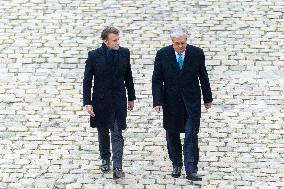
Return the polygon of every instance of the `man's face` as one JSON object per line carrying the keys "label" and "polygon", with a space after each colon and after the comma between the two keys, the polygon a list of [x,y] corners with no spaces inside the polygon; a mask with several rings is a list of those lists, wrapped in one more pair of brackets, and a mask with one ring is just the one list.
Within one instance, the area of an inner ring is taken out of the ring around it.
{"label": "man's face", "polygon": [[119,34],[110,33],[110,35],[109,33],[107,39],[104,40],[104,42],[107,46],[108,48],[114,50],[118,50],[119,48]]}
{"label": "man's face", "polygon": [[174,37],[172,38],[172,42],[174,50],[178,53],[183,53],[185,51],[187,44],[187,37],[185,36],[181,36],[179,37]]}

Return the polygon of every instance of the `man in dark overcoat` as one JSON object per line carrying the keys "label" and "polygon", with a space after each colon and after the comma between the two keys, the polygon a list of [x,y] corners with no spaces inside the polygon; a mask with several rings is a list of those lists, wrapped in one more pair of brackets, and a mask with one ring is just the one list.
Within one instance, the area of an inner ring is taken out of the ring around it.
{"label": "man in dark overcoat", "polygon": [[[210,108],[213,100],[208,76],[205,65],[205,57],[202,49],[194,46],[187,44],[188,34],[187,30],[183,28],[176,28],[171,31],[170,35],[172,40],[172,45],[162,48],[157,52],[154,64],[154,69],[152,79],[152,84],[153,106],[158,113],[163,111],[163,126],[166,131],[166,138],[169,157],[172,162],[173,167],[172,176],[176,178],[181,176],[181,170],[184,163],[186,173],[186,178],[195,181],[199,181],[203,179],[197,174],[198,169],[197,165],[199,160],[198,134],[200,125],[201,109],[201,90],[206,111]],[[183,151],[179,133],[185,133],[183,148]],[[184,162],[182,160],[182,150],[184,157]]]}
{"label": "man in dark overcoat", "polygon": [[[90,115],[90,126],[98,129],[98,136],[100,156],[102,160],[102,164],[99,168],[104,172],[110,172],[110,159],[111,155],[110,148],[110,140],[112,146],[113,178],[115,179],[124,177],[124,173],[122,170],[122,163],[124,140],[122,132],[127,126],[126,123],[127,109],[132,110],[134,106],[134,100],[136,100],[133,80],[130,63],[130,50],[119,46],[119,30],[113,27],[106,27],[101,34],[101,38],[103,42],[101,47],[89,52],[86,62],[83,83],[83,104]],[[109,130],[111,133],[111,140],[109,134]],[[126,88],[127,90],[127,98],[126,95]]]}

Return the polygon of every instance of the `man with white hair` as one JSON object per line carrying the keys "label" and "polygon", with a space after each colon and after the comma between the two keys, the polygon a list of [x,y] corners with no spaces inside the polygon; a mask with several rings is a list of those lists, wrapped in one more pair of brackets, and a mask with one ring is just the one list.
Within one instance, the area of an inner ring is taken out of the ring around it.
{"label": "man with white hair", "polygon": [[[200,181],[203,179],[197,174],[198,168],[199,155],[198,140],[198,134],[200,125],[201,109],[201,90],[203,97],[204,105],[207,111],[212,105],[212,94],[208,77],[205,65],[205,57],[202,49],[189,44],[188,46],[187,41],[189,36],[187,30],[183,28],[175,28],[169,33],[172,40],[172,45],[162,48],[157,52],[154,64],[154,69],[152,79],[152,84],[153,106],[158,113],[163,112],[163,126],[166,131],[166,138],[169,157],[173,166],[172,177],[176,178],[180,177],[183,164],[184,164],[186,173],[186,179],[194,181]],[[183,148],[183,151],[179,133],[185,133]],[[184,163],[182,160],[182,150],[184,157]]]}

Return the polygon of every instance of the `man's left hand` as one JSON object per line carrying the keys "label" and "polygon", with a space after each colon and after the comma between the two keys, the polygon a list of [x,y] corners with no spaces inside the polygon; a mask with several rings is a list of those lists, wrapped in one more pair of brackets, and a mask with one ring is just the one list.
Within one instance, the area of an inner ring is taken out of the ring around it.
{"label": "man's left hand", "polygon": [[210,103],[204,103],[205,109],[206,107],[206,112],[208,112],[208,108],[209,110],[212,106],[212,102],[208,102]]}
{"label": "man's left hand", "polygon": [[129,111],[133,110],[134,105],[134,101],[128,101],[128,110],[131,110]]}

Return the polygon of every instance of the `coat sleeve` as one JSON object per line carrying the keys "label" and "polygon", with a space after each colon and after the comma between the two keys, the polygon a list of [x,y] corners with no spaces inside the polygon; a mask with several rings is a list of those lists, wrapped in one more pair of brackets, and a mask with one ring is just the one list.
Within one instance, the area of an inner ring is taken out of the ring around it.
{"label": "coat sleeve", "polygon": [[125,74],[125,84],[127,91],[128,97],[128,101],[131,101],[136,100],[134,85],[133,80],[131,68],[130,61],[130,53],[128,49],[127,54],[128,57],[126,58],[128,59],[127,68]]}
{"label": "coat sleeve", "polygon": [[161,51],[158,51],[155,58],[154,65],[154,69],[152,77],[152,89],[153,103],[153,107],[159,106],[163,106],[163,84],[164,80],[162,68]]}
{"label": "coat sleeve", "polygon": [[198,75],[200,82],[202,91],[203,99],[204,103],[208,103],[213,101],[212,96],[212,94],[211,89],[207,72],[205,64],[205,56],[203,50],[201,50],[201,62],[199,71]]}
{"label": "coat sleeve", "polygon": [[87,60],[85,62],[85,69],[83,83],[83,106],[87,105],[91,105],[92,104],[91,97],[92,82],[94,74],[94,68],[92,64],[93,63],[92,58],[92,53],[90,52],[89,51]]}

